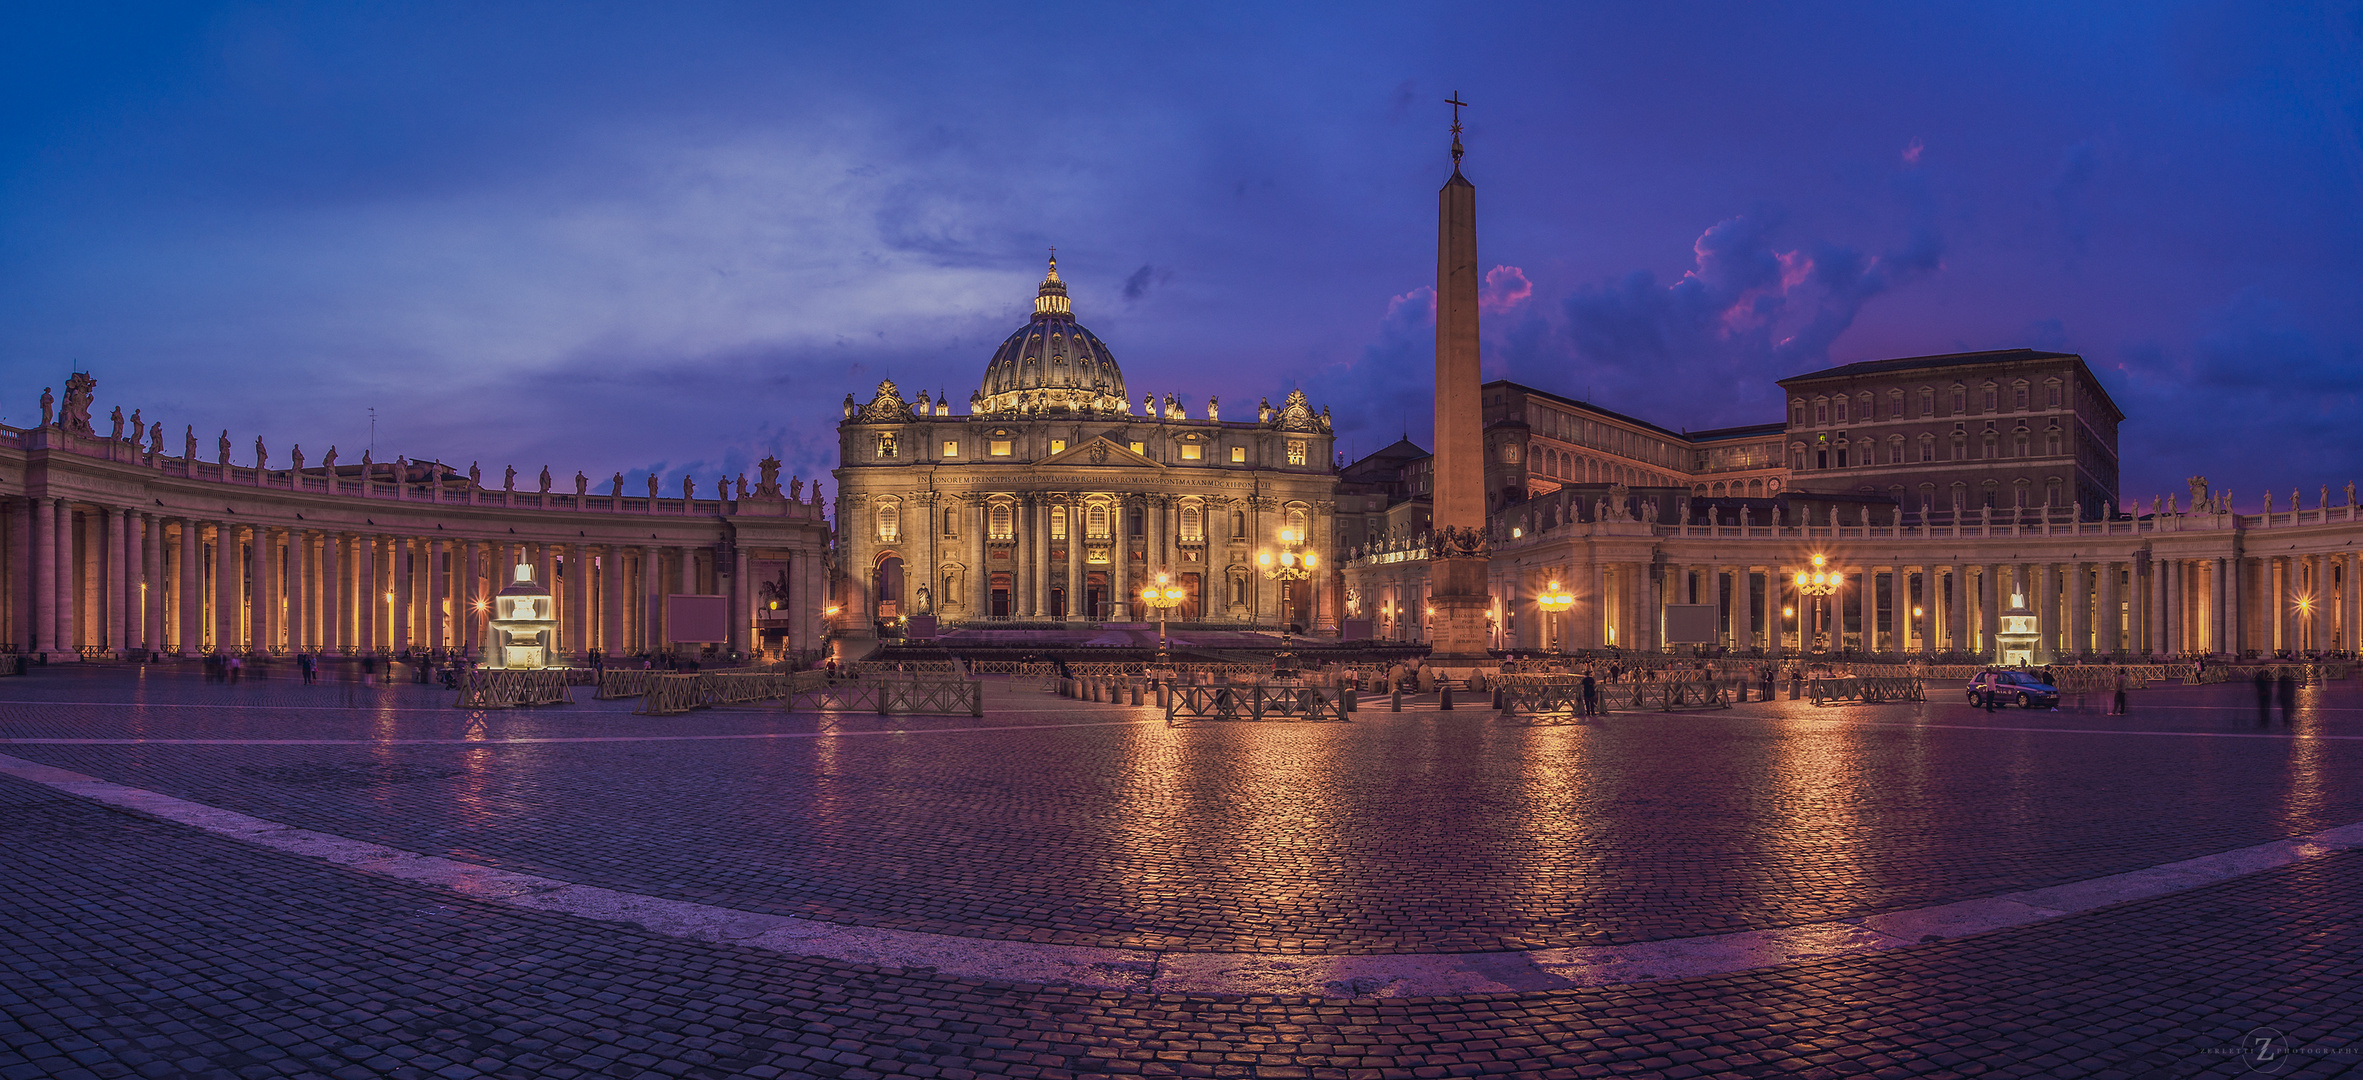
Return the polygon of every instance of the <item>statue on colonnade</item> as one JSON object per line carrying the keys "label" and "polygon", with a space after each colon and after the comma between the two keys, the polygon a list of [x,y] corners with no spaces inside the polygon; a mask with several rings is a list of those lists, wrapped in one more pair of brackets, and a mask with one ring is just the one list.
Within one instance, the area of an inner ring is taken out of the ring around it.
{"label": "statue on colonnade", "polygon": [[687,500],[694,498],[694,477],[685,473],[682,482],[682,499]]}
{"label": "statue on colonnade", "polygon": [[545,495],[550,491],[552,480],[549,468],[545,465],[541,470],[539,476],[539,492]]}
{"label": "statue on colonnade", "polygon": [[587,493],[588,480],[586,474],[578,470],[575,480],[575,494],[579,497],[586,495]]}
{"label": "statue on colonnade", "polygon": [[513,466],[506,466],[504,482],[504,491],[513,491],[516,472]]}
{"label": "statue on colonnade", "polygon": [[217,438],[218,463],[225,468],[230,465],[231,443],[227,436],[227,432],[225,428]]}
{"label": "statue on colonnade", "polygon": [[1208,417],[1209,421],[1219,421],[1219,398],[1210,394],[1208,409]]}
{"label": "statue on colonnade", "polygon": [[304,457],[299,444],[291,444],[291,458],[293,470],[300,474],[304,464]]}
{"label": "statue on colonnade", "polygon": [[95,390],[95,379],[86,373],[77,372],[71,375],[66,383],[65,394],[61,409],[60,426],[75,434],[86,436],[96,436],[90,420],[90,410]]}
{"label": "statue on colonnade", "polygon": [[267,465],[267,453],[263,438],[258,435],[255,441],[255,468],[264,469]]}
{"label": "statue on colonnade", "polygon": [[2208,486],[2207,477],[2195,475],[2187,479],[2190,497],[2190,505],[2193,513],[2201,513],[2208,494]]}
{"label": "statue on colonnade", "polygon": [[333,470],[338,454],[336,447],[333,443],[322,459],[322,467],[326,470]]}
{"label": "statue on colonnade", "polygon": [[757,463],[759,475],[756,493],[765,497],[779,497],[781,493],[777,479],[781,464],[774,456],[769,455]]}
{"label": "statue on colonnade", "polygon": [[737,500],[745,500],[748,496],[748,489],[743,471],[735,477],[735,496]]}
{"label": "statue on colonnade", "polygon": [[790,489],[790,497],[792,501],[800,501],[803,482],[799,477],[792,478]]}
{"label": "statue on colonnade", "polygon": [[162,438],[160,422],[152,422],[149,429],[149,443],[148,452],[151,456],[162,454]]}
{"label": "statue on colonnade", "polygon": [[112,428],[110,438],[119,441],[122,437],[125,419],[120,406],[115,406],[112,410],[111,416]]}
{"label": "statue on colonnade", "polygon": [[660,481],[656,473],[652,469],[647,478],[648,497],[653,500],[659,497]]}
{"label": "statue on colonnade", "polygon": [[141,440],[144,429],[140,410],[135,408],[131,414],[129,423],[130,441],[136,444]]}
{"label": "statue on colonnade", "polygon": [[187,427],[185,431],[185,460],[193,463],[196,459],[197,447],[197,439],[193,432],[193,424]]}
{"label": "statue on colonnade", "polygon": [[619,471],[614,474],[612,481],[611,497],[620,497],[624,478],[622,473]]}

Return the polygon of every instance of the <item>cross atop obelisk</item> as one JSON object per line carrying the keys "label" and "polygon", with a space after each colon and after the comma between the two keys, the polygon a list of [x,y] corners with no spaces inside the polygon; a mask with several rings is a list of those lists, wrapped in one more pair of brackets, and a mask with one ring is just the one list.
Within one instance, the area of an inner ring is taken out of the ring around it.
{"label": "cross atop obelisk", "polygon": [[1431,666],[1465,676],[1467,670],[1498,667],[1488,654],[1487,615],[1490,608],[1478,318],[1480,287],[1473,186],[1459,171],[1462,148],[1458,110],[1466,105],[1455,93],[1452,150],[1455,168],[1439,194],[1434,480],[1431,515],[1430,596],[1434,614],[1430,624]]}

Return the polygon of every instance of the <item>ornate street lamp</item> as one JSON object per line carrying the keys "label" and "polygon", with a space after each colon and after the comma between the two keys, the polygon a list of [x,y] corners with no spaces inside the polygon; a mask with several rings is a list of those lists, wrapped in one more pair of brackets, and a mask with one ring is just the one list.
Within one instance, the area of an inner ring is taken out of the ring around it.
{"label": "ornate street lamp", "polygon": [[1552,579],[1542,594],[1535,599],[1538,607],[1551,617],[1550,623],[1551,651],[1556,654],[1562,652],[1556,616],[1571,609],[1575,601],[1573,594],[1564,590],[1558,580]]}
{"label": "ornate street lamp", "polygon": [[[1800,595],[1811,599],[1812,640],[1802,644],[1807,651],[1812,651],[1812,642],[1820,639],[1821,616],[1822,612],[1821,599],[1832,595],[1842,587],[1845,577],[1839,572],[1825,570],[1827,558],[1819,553],[1811,556],[1812,571],[1799,571],[1794,578],[1794,584]],[[1804,620],[1800,619],[1801,634],[1805,632]]]}
{"label": "ornate street lamp", "polygon": [[1271,551],[1259,552],[1258,561],[1267,576],[1282,585],[1282,604],[1283,649],[1275,658],[1275,676],[1283,670],[1293,671],[1293,667],[1285,662],[1292,660],[1292,621],[1291,584],[1309,577],[1318,559],[1314,552],[1302,550],[1303,534],[1298,530],[1284,529],[1280,533],[1280,549],[1276,555]]}
{"label": "ornate street lamp", "polygon": [[1166,573],[1161,571],[1156,576],[1155,582],[1143,588],[1140,594],[1141,603],[1157,611],[1159,630],[1159,650],[1157,660],[1159,667],[1168,665],[1168,647],[1167,620],[1172,609],[1180,605],[1185,597],[1185,590]]}

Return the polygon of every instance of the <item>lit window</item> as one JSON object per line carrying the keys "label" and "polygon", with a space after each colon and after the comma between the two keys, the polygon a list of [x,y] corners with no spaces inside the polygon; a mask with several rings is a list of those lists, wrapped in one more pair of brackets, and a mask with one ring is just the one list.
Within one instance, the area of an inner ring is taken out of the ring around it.
{"label": "lit window", "polygon": [[1062,439],[1054,439],[1050,441],[1050,453],[1055,454],[1063,452],[1066,448],[1066,442]]}
{"label": "lit window", "polygon": [[1195,443],[1183,443],[1181,447],[1181,459],[1191,461],[1200,460],[1202,456],[1202,445]]}
{"label": "lit window", "polygon": [[1307,444],[1302,441],[1291,441],[1286,444],[1287,464],[1300,466],[1306,464],[1307,452]]}
{"label": "lit window", "polygon": [[1197,541],[1203,538],[1203,509],[1199,504],[1189,503],[1182,506],[1180,528],[1181,538],[1186,541]]}
{"label": "lit window", "polygon": [[885,542],[896,542],[899,538],[899,506],[893,503],[887,503],[880,506],[877,512],[877,524],[878,538]]}
{"label": "lit window", "polygon": [[1067,526],[1066,509],[1062,507],[1055,507],[1050,510],[1050,520],[1051,538],[1055,540],[1062,540],[1067,538]]}
{"label": "lit window", "polygon": [[1008,440],[991,440],[989,448],[990,456],[1001,457],[1012,456],[1012,442]]}
{"label": "lit window", "polygon": [[1136,454],[1140,454],[1145,456],[1145,444],[1140,441],[1134,441],[1129,444],[1130,450]]}
{"label": "lit window", "polygon": [[993,503],[989,513],[989,532],[992,539],[1004,541],[1013,537],[1013,516],[1011,503]]}
{"label": "lit window", "polygon": [[1232,463],[1246,463],[1246,449],[1243,447],[1232,447],[1230,453],[1230,459]]}
{"label": "lit window", "polygon": [[959,456],[959,443],[955,440],[946,440],[943,444],[943,448],[942,455],[947,458],[955,458]]}
{"label": "lit window", "polygon": [[878,438],[876,456],[880,459],[891,459],[896,457],[898,451],[896,438],[891,435],[883,435]]}
{"label": "lit window", "polygon": [[1106,539],[1109,533],[1108,506],[1103,503],[1093,503],[1086,509],[1086,522],[1087,536],[1092,539]]}

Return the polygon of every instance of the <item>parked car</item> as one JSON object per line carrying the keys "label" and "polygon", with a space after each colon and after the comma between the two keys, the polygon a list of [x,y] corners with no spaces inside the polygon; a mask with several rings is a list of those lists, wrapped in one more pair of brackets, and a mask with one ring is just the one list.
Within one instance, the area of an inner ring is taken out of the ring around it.
{"label": "parked car", "polygon": [[2033,673],[2009,670],[1989,669],[1974,676],[1967,686],[1967,699],[1971,705],[1984,704],[1989,694],[1996,704],[2016,704],[2023,708],[2056,707],[2061,699],[2059,690]]}

